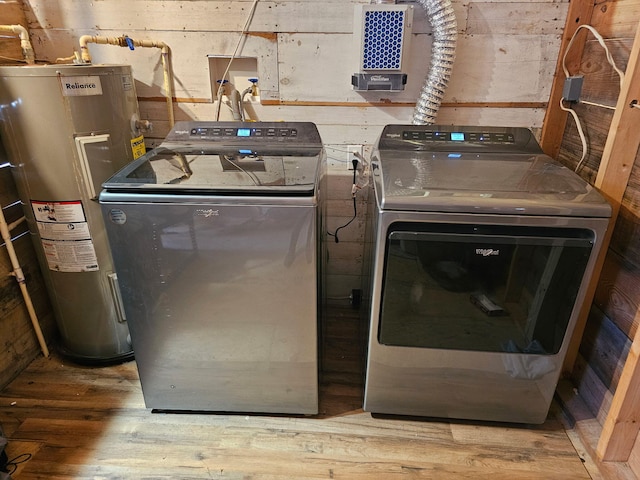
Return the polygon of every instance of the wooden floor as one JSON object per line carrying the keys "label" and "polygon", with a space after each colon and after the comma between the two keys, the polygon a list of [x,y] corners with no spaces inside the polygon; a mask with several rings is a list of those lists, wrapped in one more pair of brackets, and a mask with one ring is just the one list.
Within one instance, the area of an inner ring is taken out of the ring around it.
{"label": "wooden floor", "polygon": [[362,336],[362,326],[355,315],[346,310],[333,313],[325,329],[325,343],[319,416],[309,417],[243,415],[154,413],[145,408],[135,362],[100,368],[77,366],[58,357],[36,360],[0,393],[0,422],[9,438],[8,455],[12,457],[25,453],[32,456],[19,466],[13,477],[18,480],[37,479],[335,479],[476,479],[506,480],[533,479],[557,480],[602,478],[588,469],[589,461],[580,457],[553,411],[543,426],[529,427],[469,422],[450,422],[420,419],[375,418],[362,410],[362,345],[352,339]]}

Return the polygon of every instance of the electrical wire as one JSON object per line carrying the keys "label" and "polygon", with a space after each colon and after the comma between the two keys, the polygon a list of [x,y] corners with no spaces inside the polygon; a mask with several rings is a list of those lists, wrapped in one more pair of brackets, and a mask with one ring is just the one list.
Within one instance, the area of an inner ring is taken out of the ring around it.
{"label": "electrical wire", "polygon": [[[360,175],[361,181],[355,185],[357,189],[362,189],[368,186],[370,181],[370,164],[368,160],[364,156],[357,152],[352,153],[360,161],[362,168]],[[356,169],[357,163],[354,163],[354,170]],[[362,180],[364,177],[364,181]]]}
{"label": "electrical wire", "polygon": [[17,470],[19,465],[28,461],[32,458],[32,454],[28,453],[24,453],[17,456],[9,460],[6,465],[7,469],[6,472],[10,475],[14,474]]}
{"label": "electrical wire", "polygon": [[599,107],[607,109],[614,110],[617,108],[614,106],[607,105],[594,102],[587,101],[583,100],[578,101],[582,104]]}
{"label": "electrical wire", "polygon": [[573,109],[565,107],[563,103],[564,98],[560,98],[560,108],[564,111],[570,113],[574,119],[582,144],[582,154],[580,159],[576,166],[574,171],[577,172],[582,165],[587,155],[587,142],[583,130],[581,123],[577,114]]}
{"label": "electrical wire", "polygon": [[[360,174],[361,183],[357,185],[358,190],[368,186],[369,182],[369,172],[370,172],[368,160],[364,156],[358,152],[339,148],[334,146],[325,146],[325,150],[330,150],[333,152],[346,153],[355,157],[360,161],[362,166],[362,170]],[[353,163],[353,160],[344,160],[335,156],[331,156],[328,152],[327,159],[342,164]],[[366,180],[362,183],[363,178]]]}
{"label": "electrical wire", "polygon": [[325,146],[325,150],[327,151],[327,159],[341,164],[346,164],[351,163],[351,160],[344,160],[343,158],[339,158],[334,154],[339,153],[345,153],[351,155],[355,155],[355,153],[350,150],[340,148],[333,146]]}
{"label": "electrical wire", "polygon": [[[620,86],[621,88],[624,80],[624,73],[617,66],[603,38],[595,28],[589,25],[584,24],[577,27],[573,35],[568,44],[562,59],[562,67],[566,78],[569,78],[571,75],[566,65],[566,59],[572,45],[579,31],[583,28],[589,30],[597,40],[600,45],[604,48],[607,60],[619,77]],[[581,168],[586,158],[588,150],[588,144],[585,137],[581,123],[577,114],[572,108],[564,106],[564,98],[560,98],[560,108],[564,111],[570,113],[574,119],[582,144],[582,155],[574,170],[576,172]],[[582,103],[594,105],[609,108],[609,107],[602,105],[584,101],[579,101]]]}
{"label": "electrical wire", "polygon": [[334,233],[328,232],[326,233],[330,236],[334,237],[335,239],[335,243],[339,243],[338,233],[341,229],[345,228],[351,224],[355,219],[357,215],[356,198],[354,194],[353,196],[353,207],[354,213],[352,218],[345,224],[337,228]]}
{"label": "electrical wire", "polygon": [[246,175],[251,179],[255,186],[261,186],[261,182],[257,176],[253,175],[248,171],[244,169],[239,165],[233,161],[231,157],[226,155],[223,155],[224,159],[237,169]]}
{"label": "electrical wire", "polygon": [[22,59],[14,58],[1,55],[0,54],[0,59],[5,60],[6,60],[14,62],[27,64],[26,60]]}
{"label": "electrical wire", "polygon": [[589,30],[594,36],[605,51],[607,60],[608,62],[619,76],[620,84],[621,88],[624,78],[624,73],[617,66],[603,38],[595,28],[589,25],[585,24],[578,26],[568,44],[563,56],[562,65],[566,78],[571,77],[566,66],[566,57],[580,29],[584,28]]}
{"label": "electrical wire", "polygon": [[259,0],[254,0],[240,35],[234,51],[228,63],[225,71],[222,77],[217,93],[217,102],[215,116],[216,121],[218,121],[220,116],[220,109],[223,93],[223,87],[224,81],[227,76],[233,61],[237,55],[240,47],[254,15]]}
{"label": "electrical wire", "polygon": [[353,212],[354,210],[353,216],[347,223],[337,228],[334,233],[327,232],[328,235],[335,238],[335,243],[339,243],[338,232],[342,229],[348,226],[354,221],[357,216],[356,193],[358,189],[356,182],[356,178],[358,161],[357,159],[352,159],[353,167],[353,183],[352,190]]}

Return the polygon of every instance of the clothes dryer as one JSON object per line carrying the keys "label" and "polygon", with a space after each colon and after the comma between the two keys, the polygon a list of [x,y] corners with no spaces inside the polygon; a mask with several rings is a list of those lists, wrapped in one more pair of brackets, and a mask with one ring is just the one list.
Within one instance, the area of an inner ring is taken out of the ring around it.
{"label": "clothes dryer", "polygon": [[542,153],[530,130],[521,128],[390,125],[383,130],[372,159],[375,199],[370,232],[373,252],[369,336],[364,409],[375,413],[528,423],[545,422],[576,321],[611,214],[611,208],[599,193],[573,172]]}

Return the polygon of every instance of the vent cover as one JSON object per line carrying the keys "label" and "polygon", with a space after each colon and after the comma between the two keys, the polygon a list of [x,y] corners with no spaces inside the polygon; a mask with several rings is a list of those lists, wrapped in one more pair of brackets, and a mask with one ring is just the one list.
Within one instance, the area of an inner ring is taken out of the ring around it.
{"label": "vent cover", "polygon": [[368,5],[355,5],[354,31],[358,44],[358,72],[352,76],[352,84],[356,90],[403,90],[406,82],[406,74],[402,73],[403,67],[403,61],[408,53],[408,47],[412,22],[413,7],[409,5],[383,4],[372,4]]}
{"label": "vent cover", "polygon": [[401,10],[393,11],[365,11],[364,16],[364,33],[362,55],[362,70],[400,70],[402,62],[402,51],[406,18],[406,11]]}

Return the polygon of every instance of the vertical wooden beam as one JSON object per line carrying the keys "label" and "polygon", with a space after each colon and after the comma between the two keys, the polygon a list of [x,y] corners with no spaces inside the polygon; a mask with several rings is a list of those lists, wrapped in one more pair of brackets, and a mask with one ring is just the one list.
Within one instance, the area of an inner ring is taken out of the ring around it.
{"label": "vertical wooden beam", "polygon": [[[593,0],[580,0],[570,2],[556,68],[548,106],[546,112],[541,135],[541,146],[546,154],[554,158],[558,157],[564,135],[568,112],[562,110],[559,105],[562,95],[565,77],[563,66],[563,59],[569,43],[580,25],[589,24],[593,15],[594,5]],[[583,333],[597,286],[597,281],[604,262],[613,227],[612,223],[603,240],[604,246],[594,268],[593,280],[589,284],[577,321],[563,366],[563,372],[572,372],[578,353]],[[574,41],[571,49],[567,54],[565,66],[572,75],[579,72],[588,32],[585,28]]]}
{"label": "vertical wooden beam", "polygon": [[[618,100],[596,180],[596,185],[611,202],[617,215],[640,145],[640,109],[632,107],[640,102],[640,23],[638,23],[634,41],[627,66],[624,80]],[[640,329],[636,333],[608,414],[603,425],[603,430],[597,448],[597,454],[602,460],[627,461],[640,428]],[[635,317],[640,316],[639,310]]]}
{"label": "vertical wooden beam", "polygon": [[[567,120],[568,113],[559,108],[559,104],[562,94],[565,76],[562,66],[563,57],[567,47],[578,26],[590,23],[594,6],[594,0],[571,0],[568,11],[550,96],[541,134],[541,146],[544,152],[553,158],[557,158],[559,153]],[[566,59],[566,65],[571,73],[578,73],[588,32],[584,30],[577,35],[581,36],[575,40]]]}

